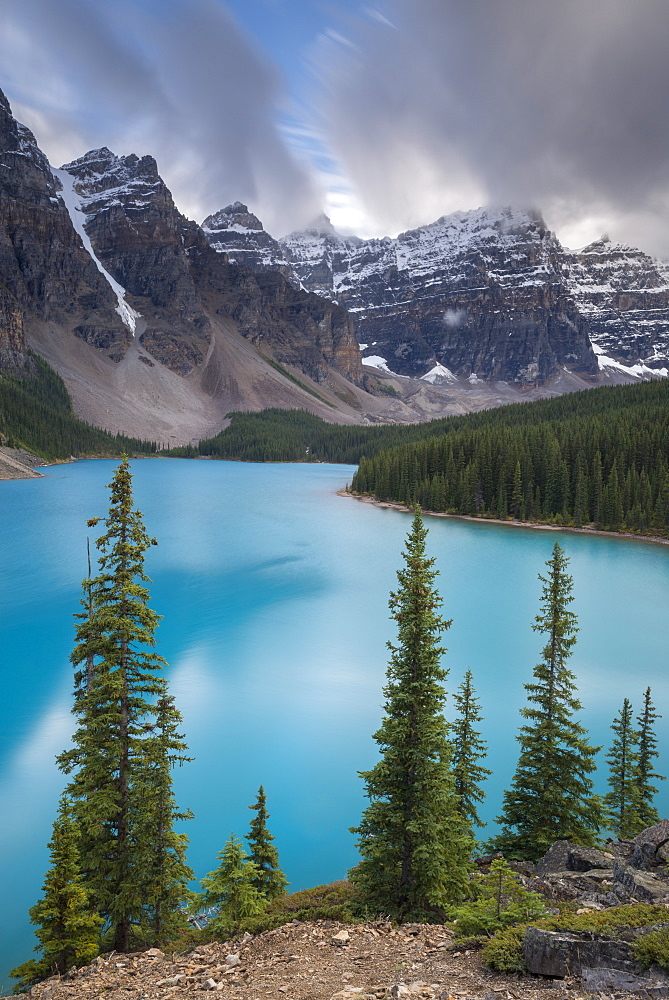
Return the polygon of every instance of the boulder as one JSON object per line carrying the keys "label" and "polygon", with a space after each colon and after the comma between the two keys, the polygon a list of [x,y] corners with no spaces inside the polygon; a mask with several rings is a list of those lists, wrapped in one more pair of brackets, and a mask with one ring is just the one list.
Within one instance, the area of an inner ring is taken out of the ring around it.
{"label": "boulder", "polygon": [[631,867],[641,870],[645,870],[666,862],[669,852],[669,819],[664,819],[660,823],[646,829],[636,836],[632,842],[633,850],[630,860]]}
{"label": "boulder", "polygon": [[617,898],[618,902],[611,905],[619,905],[624,902],[660,903],[669,898],[669,882],[647,873],[628,868],[616,862],[613,871],[613,879],[612,894]]}
{"label": "boulder", "polygon": [[595,849],[577,845],[565,840],[561,840],[554,843],[536,865],[536,875],[552,874],[565,871],[580,872],[587,872],[593,869],[611,869],[613,859],[611,855]]}
{"label": "boulder", "polygon": [[582,968],[607,968],[635,974],[641,969],[636,964],[630,943],[624,941],[595,938],[591,935],[569,932],[551,931],[529,926],[526,931],[523,946],[523,953],[527,970],[534,974],[562,978],[569,975],[581,975]]}

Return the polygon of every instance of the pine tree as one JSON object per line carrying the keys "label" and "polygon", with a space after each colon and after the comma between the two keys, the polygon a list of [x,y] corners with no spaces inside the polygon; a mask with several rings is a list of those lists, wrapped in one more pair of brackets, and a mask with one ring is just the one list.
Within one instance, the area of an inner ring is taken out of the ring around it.
{"label": "pine tree", "polygon": [[650,783],[654,780],[666,780],[664,776],[657,774],[653,769],[655,760],[659,755],[657,749],[657,740],[654,730],[654,720],[663,717],[656,712],[651,699],[651,690],[649,686],[644,693],[644,707],[642,713],[637,718],[639,729],[637,783],[638,781],[638,801],[637,805],[641,830],[660,822],[660,816],[653,804],[654,797],[659,789]]}
{"label": "pine tree", "polygon": [[[156,730],[160,701],[168,696],[162,672],[165,661],[152,651],[159,617],[149,606],[143,555],[156,541],[148,536],[139,511],[134,509],[129,462],[124,458],[113,476],[106,533],[98,540],[100,574],[85,583],[84,613],[80,614],[72,658],[76,668],[74,713],[79,717],[72,748],[59,757],[61,770],[72,775],[68,790],[79,831],[85,885],[110,932],[112,948],[128,952],[134,935],[145,941],[151,920],[155,924],[155,903],[159,898],[173,905],[179,886],[147,888],[147,860],[165,850],[171,854],[170,879],[182,864],[177,880],[187,898],[186,882],[191,874],[183,863],[183,839],[172,839],[172,822],[176,817],[169,789],[169,766],[185,757],[184,741],[176,737],[177,717],[173,716],[158,754]],[[150,773],[159,771],[162,791],[146,795]],[[158,925],[163,926],[168,916],[162,903]],[[163,807],[156,806],[162,794]]]}
{"label": "pine tree", "polygon": [[234,933],[243,919],[260,915],[267,907],[268,901],[257,887],[258,868],[251,860],[247,859],[242,844],[233,834],[218,856],[220,863],[218,867],[202,879],[201,884],[204,891],[201,897],[201,904],[205,906],[214,906],[217,910],[217,916],[206,926],[215,933],[224,936]]}
{"label": "pine tree", "polygon": [[246,837],[250,847],[249,860],[255,864],[258,871],[258,875],[254,884],[265,898],[272,899],[285,894],[287,882],[284,874],[279,865],[279,858],[277,850],[273,843],[274,838],[267,828],[267,821],[269,817],[266,806],[266,797],[262,784],[259,788],[256,802],[249,808],[255,811],[256,815],[250,825],[250,830]]}
{"label": "pine tree", "polygon": [[452,747],[452,765],[455,792],[458,799],[460,813],[469,824],[481,827],[483,824],[477,812],[477,805],[484,801],[485,793],[481,790],[480,783],[493,773],[478,762],[486,758],[487,743],[480,739],[480,731],[474,730],[474,725],[481,720],[480,707],[473,685],[472,672],[468,668],[464,680],[453,696],[457,715],[450,728]]}
{"label": "pine tree", "polygon": [[143,883],[142,894],[146,912],[147,940],[159,945],[167,943],[188,926],[182,905],[191,895],[185,887],[195,875],[186,862],[187,836],[174,830],[174,824],[193,817],[192,812],[177,809],[172,787],[172,768],[176,762],[180,765],[192,759],[185,755],[186,748],[179,730],[182,720],[172,697],[165,693],[157,700],[155,724],[143,744],[142,765],[138,766],[135,786],[137,807],[137,848],[141,855],[136,865]]}
{"label": "pine tree", "polygon": [[611,728],[615,735],[611,749],[607,755],[610,766],[609,784],[610,790],[603,798],[606,826],[619,838],[626,839],[634,837],[643,828],[639,815],[638,752],[638,735],[633,726],[632,704],[625,698],[621,710],[613,722]]}
{"label": "pine tree", "polygon": [[565,666],[576,640],[577,618],[568,608],[572,600],[572,579],[566,572],[568,560],[556,541],[548,567],[548,576],[538,576],[543,585],[541,612],[535,619],[533,629],[548,636],[548,641],[542,652],[542,661],[534,669],[534,683],[526,684],[529,705],[520,711],[527,721],[517,737],[521,747],[517,768],[510,789],[504,792],[503,813],[498,819],[503,831],[491,841],[491,845],[515,857],[536,860],[558,839],[568,839],[587,846],[594,843],[601,818],[601,804],[593,792],[593,782],[590,776],[596,767],[594,759],[599,750],[588,743],[586,730],[572,718],[582,707],[575,695],[575,675]]}
{"label": "pine tree", "polygon": [[93,912],[89,895],[82,881],[76,827],[71,816],[67,799],[63,796],[53,828],[52,838],[49,844],[51,865],[43,884],[43,898],[29,910],[31,922],[37,927],[36,934],[40,942],[34,950],[42,952],[42,958],[29,960],[10,972],[11,976],[21,980],[17,988],[26,989],[36,982],[56,974],[64,975],[70,968],[89,963],[98,951],[101,919]]}
{"label": "pine tree", "polygon": [[362,773],[370,803],[356,829],[362,861],[350,874],[367,909],[401,919],[443,919],[443,908],[465,894],[471,839],[458,812],[451,768],[447,725],[443,716],[445,671],[439,660],[445,650],[437,644],[440,634],[451,625],[437,613],[441,602],[434,585],[434,560],[425,557],[426,528],[417,509],[403,555],[406,567],[398,572],[399,589],[390,596],[391,615],[398,624],[398,644],[387,643],[391,653],[387,674],[384,719],[374,738],[381,748],[382,759],[369,771]]}

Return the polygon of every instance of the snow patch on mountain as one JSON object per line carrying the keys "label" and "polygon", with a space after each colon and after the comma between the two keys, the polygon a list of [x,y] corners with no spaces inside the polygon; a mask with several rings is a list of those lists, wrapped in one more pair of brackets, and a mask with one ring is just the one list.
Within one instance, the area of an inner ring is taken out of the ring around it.
{"label": "snow patch on mountain", "polygon": [[388,366],[386,359],[377,355],[365,357],[361,359],[363,365],[370,367],[372,367],[385,372],[396,377],[403,378],[407,377],[392,371]]}
{"label": "snow patch on mountain", "polygon": [[641,361],[631,366],[625,365],[605,355],[603,350],[600,346],[593,342],[592,346],[597,359],[600,370],[604,371],[611,370],[616,371],[631,377],[641,379],[647,379],[655,377],[669,377],[669,368],[665,367],[659,368],[652,368]]}
{"label": "snow patch on mountain", "polygon": [[450,370],[441,364],[438,364],[420,378],[434,385],[453,384],[458,384],[460,380]]}
{"label": "snow patch on mountain", "polygon": [[140,313],[133,309],[125,300],[126,290],[112,276],[105,268],[95,253],[84,225],[86,216],[82,207],[83,199],[81,195],[75,188],[76,179],[63,168],[59,170],[52,169],[53,174],[61,184],[59,195],[65,204],[71,219],[74,228],[80,237],[85,248],[95,263],[98,269],[108,282],[115,294],[118,302],[116,310],[122,321],[135,336],[136,322],[140,317]]}

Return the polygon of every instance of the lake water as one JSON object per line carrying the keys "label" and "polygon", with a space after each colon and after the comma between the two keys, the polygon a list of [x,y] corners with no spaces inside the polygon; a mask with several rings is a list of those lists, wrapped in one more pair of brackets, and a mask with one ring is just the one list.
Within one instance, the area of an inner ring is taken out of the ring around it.
{"label": "lake water", "polygon": [[[342,878],[357,858],[349,826],[357,822],[364,803],[358,771],[373,763],[387,656],[385,642],[394,636],[387,605],[410,521],[409,515],[336,496],[354,469],[335,465],[258,465],[205,461],[146,460],[133,463],[136,502],[159,545],[147,553],[153,607],[162,614],[158,651],[170,661],[169,681],[181,712],[194,761],[175,773],[179,805],[192,808],[190,863],[200,878],[215,866],[216,855],[230,835],[246,833],[258,785],[266,786],[271,828],[293,890]],[[669,548],[642,542],[430,518],[428,548],[437,560],[445,616],[454,620],[445,637],[451,691],[471,666],[485,715],[484,734],[490,745],[487,820],[495,818],[516,763],[518,710],[543,642],[530,628],[538,609],[541,586],[537,579],[557,537],[569,556],[581,633],[571,662],[578,677],[584,720],[595,742],[609,744],[610,722],[627,695],[639,711],[643,689],[650,683],[661,720],[661,773],[669,772],[669,684],[667,666],[667,609],[669,605]],[[52,467],[44,479],[0,483],[0,630],[4,719],[0,742],[0,852],[3,891],[0,900],[0,982],[7,984],[5,970],[30,956],[34,941],[26,910],[37,900],[48,861],[46,846],[64,780],[52,763],[70,735],[72,616],[79,609],[80,585],[86,571],[86,518],[106,514],[113,462],[99,461]],[[659,801],[660,812],[669,812],[669,794],[663,786]]]}

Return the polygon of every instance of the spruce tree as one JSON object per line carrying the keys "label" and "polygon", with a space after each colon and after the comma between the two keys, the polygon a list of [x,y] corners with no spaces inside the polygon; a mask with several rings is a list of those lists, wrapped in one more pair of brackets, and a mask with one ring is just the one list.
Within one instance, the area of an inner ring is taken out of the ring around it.
{"label": "spruce tree", "polygon": [[270,900],[286,893],[287,881],[283,872],[280,867],[278,852],[273,842],[274,838],[267,828],[268,814],[264,789],[262,784],[259,788],[256,802],[248,808],[255,811],[256,815],[250,824],[250,831],[246,836],[249,846],[249,860],[255,864],[258,873],[254,883],[263,896]]}
{"label": "spruce tree", "polygon": [[655,759],[659,756],[657,749],[657,740],[654,730],[655,719],[663,717],[656,712],[651,699],[651,690],[649,686],[644,693],[644,705],[642,713],[637,718],[639,739],[638,744],[638,761],[637,770],[638,800],[637,805],[641,830],[660,822],[660,815],[652,803],[658,790],[651,782],[655,780],[665,781],[665,777],[656,773],[653,768]]}
{"label": "spruce tree", "polygon": [[437,613],[441,600],[433,584],[437,573],[425,552],[426,531],[420,511],[416,511],[403,556],[406,566],[397,573],[399,586],[390,598],[391,615],[398,624],[398,644],[387,643],[391,653],[385,689],[385,716],[374,738],[381,748],[381,759],[371,770],[362,773],[370,803],[355,829],[362,860],[350,875],[367,910],[401,919],[442,919],[445,906],[465,895],[467,880],[467,862],[472,842],[459,812],[450,764],[451,753],[447,724],[443,716],[445,671],[439,660],[445,651],[438,643],[441,633],[451,625]]}
{"label": "spruce tree", "polygon": [[480,708],[473,685],[472,671],[468,669],[464,679],[454,695],[454,701],[457,714],[451,726],[452,764],[455,791],[459,804],[459,810],[464,819],[472,825],[480,827],[484,825],[478,816],[477,806],[485,800],[485,793],[481,790],[480,783],[493,773],[479,763],[487,754],[487,745],[480,737],[480,732],[473,726],[482,719]]}
{"label": "spruce tree", "polygon": [[246,857],[242,844],[233,834],[219,854],[220,865],[200,881],[204,891],[200,899],[200,905],[217,907],[217,914],[206,926],[215,933],[224,936],[235,932],[243,919],[260,915],[267,908],[268,900],[257,887],[258,870],[255,864]]}
{"label": "spruce tree", "polygon": [[633,837],[643,829],[639,814],[638,753],[638,734],[633,726],[633,714],[631,702],[625,697],[621,710],[611,725],[615,737],[607,757],[610,767],[608,783],[611,790],[603,798],[606,825],[618,838],[625,839]]}
{"label": "spruce tree", "polygon": [[547,561],[548,575],[538,577],[543,584],[541,612],[535,619],[533,629],[547,636],[541,662],[534,668],[534,682],[525,685],[529,704],[520,711],[526,721],[517,738],[521,747],[516,771],[510,789],[504,792],[503,811],[498,820],[502,827],[501,833],[490,842],[492,846],[514,857],[536,861],[556,840],[565,839],[586,845],[594,844],[601,819],[601,803],[593,793],[593,782],[590,776],[596,769],[594,758],[600,749],[589,744],[586,730],[572,718],[583,707],[575,695],[575,677],[566,664],[576,640],[578,619],[568,606],[572,601],[572,579],[566,572],[568,560],[556,541],[551,559]]}
{"label": "spruce tree", "polygon": [[72,819],[67,799],[62,797],[49,844],[51,865],[43,884],[43,897],[29,910],[31,922],[35,925],[39,943],[34,949],[42,953],[41,958],[29,960],[10,972],[11,977],[20,979],[17,989],[27,989],[34,983],[53,975],[63,975],[71,968],[89,963],[98,951],[101,920],[93,911],[90,898],[82,880],[76,827]]}
{"label": "spruce tree", "polygon": [[157,700],[155,724],[143,744],[142,763],[138,764],[136,782],[136,800],[139,807],[137,818],[137,845],[138,855],[136,867],[143,882],[142,893],[145,907],[146,939],[161,946],[174,938],[178,932],[187,928],[187,921],[182,905],[191,895],[185,887],[195,875],[186,862],[187,836],[174,830],[174,824],[193,817],[192,811],[178,811],[172,788],[172,769],[175,763],[181,765],[191,759],[185,755],[183,736],[179,731],[182,720],[172,697],[165,693]]}
{"label": "spruce tree", "polygon": [[[118,951],[129,951],[135,939],[146,940],[151,921],[156,926],[155,901],[170,899],[170,908],[182,888],[185,897],[190,871],[183,863],[183,838],[172,838],[172,822],[177,817],[168,787],[170,764],[185,758],[185,744],[176,734],[177,715],[161,737],[156,737],[160,703],[167,695],[163,674],[164,660],[153,652],[159,615],[148,606],[144,554],[156,541],[147,534],[140,512],[134,508],[129,462],[124,458],[113,476],[105,535],[98,539],[100,575],[84,582],[84,613],[80,614],[72,660],[76,666],[74,712],[79,721],[71,749],[60,755],[59,765],[71,778],[68,790],[79,831],[85,885],[108,930],[111,946]],[[170,864],[161,867],[172,887],[147,886],[147,861],[163,851],[172,859]],[[150,773],[161,772],[162,792],[146,793]],[[167,917],[163,903],[157,926],[163,925]],[[164,805],[156,807],[160,795]]]}

